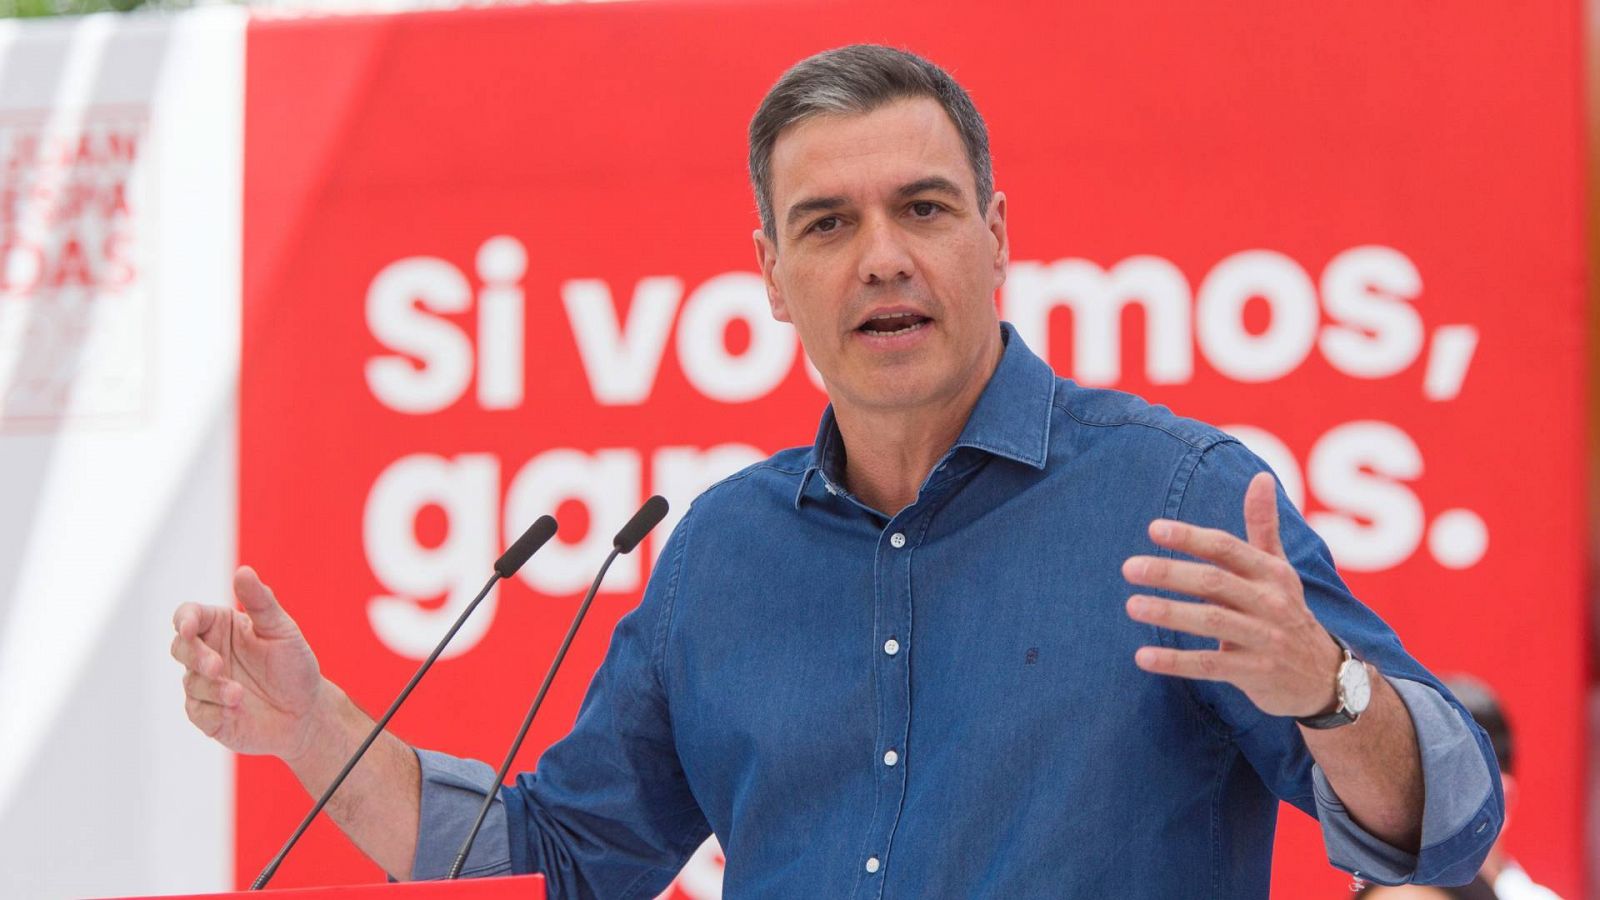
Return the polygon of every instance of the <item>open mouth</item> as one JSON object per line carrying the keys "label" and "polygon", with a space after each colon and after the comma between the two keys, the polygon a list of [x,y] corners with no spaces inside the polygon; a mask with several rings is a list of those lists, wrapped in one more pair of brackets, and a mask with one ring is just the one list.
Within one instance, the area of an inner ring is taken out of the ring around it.
{"label": "open mouth", "polygon": [[932,322],[930,318],[913,313],[886,313],[871,317],[859,327],[858,331],[873,336],[896,336],[910,333]]}

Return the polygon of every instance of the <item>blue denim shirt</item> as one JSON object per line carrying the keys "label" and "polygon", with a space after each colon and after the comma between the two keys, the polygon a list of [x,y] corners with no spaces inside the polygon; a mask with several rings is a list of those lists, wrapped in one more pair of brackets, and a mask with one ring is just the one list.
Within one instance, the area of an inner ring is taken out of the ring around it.
{"label": "blue denim shirt", "polygon": [[[1466,882],[1493,842],[1504,812],[1488,740],[1382,621],[1347,592],[1324,545],[1279,491],[1282,539],[1318,619],[1384,673],[1400,693],[1418,729],[1426,786],[1422,852],[1414,857],[1386,845],[1355,825],[1313,763],[1293,721],[1264,714],[1232,685],[1153,676],[1132,663],[1138,646],[1212,647],[1215,643],[1135,622],[1125,614],[1124,558],[1161,551],[1147,537],[1148,522],[1162,516],[1242,533],[1245,485],[1265,465],[1226,434],[1120,392],[1081,388],[1053,373],[1004,325],[1005,353],[958,440],[930,474],[913,504],[888,518],[843,488],[843,446],[829,410],[812,447],[783,451],[705,491],[672,534],[639,607],[620,622],[571,733],[505,789],[468,872],[543,871],[553,897],[653,898],[712,830],[725,850],[728,897],[1266,897],[1278,798],[1320,818],[1331,862],[1375,881]],[[415,875],[428,878],[444,871],[491,775],[487,766],[420,750],[425,784]]]}

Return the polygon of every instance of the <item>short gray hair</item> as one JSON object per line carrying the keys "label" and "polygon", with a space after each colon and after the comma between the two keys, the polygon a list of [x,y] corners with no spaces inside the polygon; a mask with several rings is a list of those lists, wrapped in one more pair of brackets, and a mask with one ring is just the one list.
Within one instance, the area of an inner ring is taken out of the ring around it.
{"label": "short gray hair", "polygon": [[966,91],[942,68],[912,53],[880,45],[858,44],[829,50],[804,59],[785,72],[764,98],[749,125],[749,171],[763,231],[775,243],[777,238],[772,199],[771,155],[777,139],[785,129],[813,116],[827,114],[864,114],[893,101],[926,96],[937,100],[959,132],[974,178],[979,211],[986,209],[993,193],[993,175],[986,125]]}

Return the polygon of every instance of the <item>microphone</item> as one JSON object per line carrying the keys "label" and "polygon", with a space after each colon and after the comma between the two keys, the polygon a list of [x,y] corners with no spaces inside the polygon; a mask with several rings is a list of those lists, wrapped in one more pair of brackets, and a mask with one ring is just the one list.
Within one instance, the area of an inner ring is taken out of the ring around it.
{"label": "microphone", "polygon": [[531,556],[557,532],[556,519],[546,515],[536,520],[494,564],[495,573],[463,611],[430,654],[423,662],[367,736],[282,847],[251,885],[250,891],[259,891],[265,887],[292,848],[384,729],[387,724],[479,604],[499,579],[511,577]]}
{"label": "microphone", "polygon": [[502,579],[510,579],[520,569],[533,554],[556,533],[558,527],[555,519],[547,515],[541,517],[522,534],[496,561],[493,568],[497,576]]}
{"label": "microphone", "polygon": [[618,556],[632,551],[638,544],[665,516],[669,508],[667,501],[659,495],[651,496],[614,537],[613,549],[602,564],[579,608],[495,777],[486,793],[475,820],[446,877],[449,881],[457,879],[473,844],[521,745],[578,630],[607,571]]}
{"label": "microphone", "polygon": [[619,554],[629,554],[646,535],[651,530],[664,518],[669,508],[667,501],[658,495],[649,498],[630,520],[619,531],[614,538],[614,547]]}

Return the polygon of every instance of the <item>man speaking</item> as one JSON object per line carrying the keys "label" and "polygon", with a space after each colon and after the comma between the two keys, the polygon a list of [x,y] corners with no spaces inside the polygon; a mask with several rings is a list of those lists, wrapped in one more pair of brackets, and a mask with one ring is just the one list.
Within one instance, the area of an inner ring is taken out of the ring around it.
{"label": "man speaking", "polygon": [[[1118,392],[1086,389],[1054,376],[995,311],[1009,256],[1006,197],[994,189],[985,124],[963,89],[934,64],[888,47],[850,46],[802,60],[769,91],[750,125],[750,173],[762,219],[754,245],[775,318],[793,324],[831,399],[812,446],[783,451],[705,491],[672,533],[638,608],[621,621],[572,731],[501,795],[467,865],[467,874],[542,871],[555,897],[654,897],[710,832],[726,850],[725,890],[731,897],[1266,897],[1278,799],[1318,817],[1331,862],[1376,883],[1469,881],[1496,838],[1504,811],[1488,740],[1380,619],[1349,595],[1327,551],[1254,456],[1228,435]],[[234,581],[242,611],[185,604],[174,616],[191,721],[233,750],[280,756],[312,793],[321,793],[372,723],[320,670],[296,625],[250,568]],[[493,778],[488,766],[410,747],[385,733],[329,805],[336,823],[395,878],[443,875]]]}

